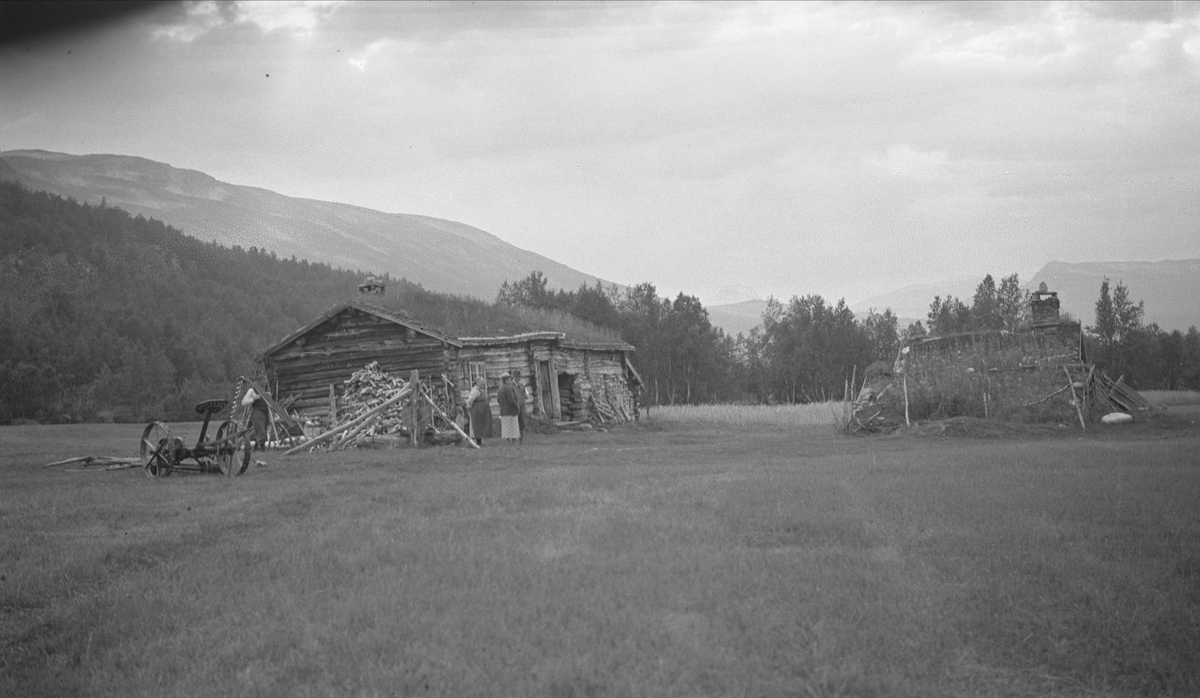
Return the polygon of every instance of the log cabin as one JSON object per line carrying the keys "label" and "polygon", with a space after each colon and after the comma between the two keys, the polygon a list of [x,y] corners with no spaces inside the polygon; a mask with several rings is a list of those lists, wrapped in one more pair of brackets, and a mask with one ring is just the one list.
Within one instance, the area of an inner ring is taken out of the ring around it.
{"label": "log cabin", "polygon": [[414,369],[422,379],[444,386],[454,406],[461,409],[476,376],[486,379],[494,416],[499,414],[496,399],[502,373],[510,373],[524,392],[529,413],[552,421],[629,421],[634,417],[637,393],[645,386],[630,359],[635,347],[620,341],[582,341],[569,339],[563,332],[544,331],[505,336],[451,337],[438,330],[361,299],[336,306],[265,350],[261,358],[273,394],[284,400],[294,397],[290,409],[307,417],[329,417],[343,384],[354,372],[375,361],[386,372],[406,379]]}

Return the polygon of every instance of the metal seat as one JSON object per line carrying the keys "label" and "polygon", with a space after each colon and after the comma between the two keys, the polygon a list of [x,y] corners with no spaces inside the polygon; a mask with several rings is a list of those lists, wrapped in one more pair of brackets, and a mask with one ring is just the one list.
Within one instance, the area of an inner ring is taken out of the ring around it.
{"label": "metal seat", "polygon": [[228,399],[212,399],[198,403],[195,408],[196,414],[210,414],[218,412],[224,409],[230,402]]}

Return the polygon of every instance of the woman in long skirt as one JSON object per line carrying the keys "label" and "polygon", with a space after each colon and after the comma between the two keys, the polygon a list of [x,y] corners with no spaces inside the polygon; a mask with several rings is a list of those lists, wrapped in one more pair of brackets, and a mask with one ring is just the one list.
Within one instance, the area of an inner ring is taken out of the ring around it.
{"label": "woman in long skirt", "polygon": [[509,373],[503,373],[501,377],[502,383],[498,395],[502,433],[502,437],[511,444],[518,443],[520,438],[519,416],[520,404],[517,387]]}

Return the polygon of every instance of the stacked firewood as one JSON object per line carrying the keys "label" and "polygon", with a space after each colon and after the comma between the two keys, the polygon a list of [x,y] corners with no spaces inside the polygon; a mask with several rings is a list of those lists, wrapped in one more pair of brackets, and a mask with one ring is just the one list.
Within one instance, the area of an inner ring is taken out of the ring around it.
{"label": "stacked firewood", "polygon": [[1095,371],[1089,378],[1089,388],[1095,397],[1097,409],[1109,412],[1123,412],[1131,415],[1141,412],[1160,409],[1123,381],[1123,375],[1114,382],[1101,371]]}
{"label": "stacked firewood", "polygon": [[854,394],[854,377],[850,382],[846,382],[842,413],[837,420],[839,431],[848,434],[852,434],[860,432],[875,433],[894,430],[901,425],[887,414],[880,400],[893,387],[890,383],[879,388],[870,386],[865,378],[857,392],[857,396],[851,399]]}
{"label": "stacked firewood", "polygon": [[632,406],[631,397],[627,390],[622,390],[620,385],[605,376],[600,381],[591,383],[591,410],[594,416],[602,423],[616,422],[621,423],[632,421]]}
{"label": "stacked firewood", "polygon": [[464,438],[472,448],[477,446],[454,421],[450,398],[452,386],[445,377],[407,382],[389,375],[380,368],[377,362],[372,362],[346,380],[337,405],[338,424],[328,431],[310,438],[284,453],[290,455],[325,444],[332,450],[383,442],[399,443],[403,438],[417,445],[419,437],[432,444],[460,443]]}
{"label": "stacked firewood", "polygon": [[[344,383],[342,394],[338,397],[337,413],[339,426],[353,421],[383,404],[407,387],[407,382],[392,376],[382,370],[376,361],[353,373]],[[362,436],[397,434],[404,429],[405,422],[404,417],[405,402],[399,402],[386,408],[364,428]]]}
{"label": "stacked firewood", "polygon": [[443,375],[438,377],[420,378],[425,394],[430,398],[437,409],[433,411],[432,424],[435,431],[439,433],[455,431],[450,421],[458,415],[458,409],[451,397],[453,390],[453,386],[446,377]]}

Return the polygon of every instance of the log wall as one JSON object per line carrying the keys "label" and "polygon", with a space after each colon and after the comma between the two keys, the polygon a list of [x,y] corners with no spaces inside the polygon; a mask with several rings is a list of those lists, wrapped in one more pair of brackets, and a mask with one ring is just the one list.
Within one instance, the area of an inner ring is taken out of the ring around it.
{"label": "log wall", "polygon": [[[464,404],[472,387],[469,378],[469,362],[483,362],[485,366],[485,376],[487,381],[489,401],[494,416],[499,417],[498,392],[501,384],[500,375],[506,372],[518,377],[518,387],[523,392],[524,385],[528,385],[534,369],[532,356],[546,354],[545,340],[541,340],[542,347],[534,348],[532,342],[509,345],[480,347],[475,346],[458,349],[451,379],[455,381],[460,405]],[[527,406],[532,414],[534,410],[532,401]]]}
{"label": "log wall", "polygon": [[[459,388],[459,399],[464,403],[469,393],[468,367],[470,362],[484,362],[492,413],[499,415],[497,399],[501,373],[507,372],[515,376],[522,391],[536,381],[537,362],[549,362],[555,371],[550,389],[558,392],[561,409],[560,418],[566,420],[589,420],[596,416],[592,401],[598,399],[611,406],[614,401],[632,415],[632,394],[629,389],[624,354],[620,351],[600,351],[574,347],[563,347],[556,342],[543,339],[517,343],[488,346],[468,346],[458,350],[454,379]],[[541,390],[539,386],[526,397],[529,414],[539,414],[538,403]],[[544,406],[548,415],[552,413],[552,406]]]}

